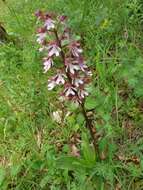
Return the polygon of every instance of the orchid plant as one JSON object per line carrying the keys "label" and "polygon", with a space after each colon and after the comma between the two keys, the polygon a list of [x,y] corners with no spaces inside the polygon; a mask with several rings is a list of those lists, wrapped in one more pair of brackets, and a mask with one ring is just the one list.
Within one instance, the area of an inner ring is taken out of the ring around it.
{"label": "orchid plant", "polygon": [[86,127],[89,128],[92,137],[95,145],[96,144],[93,131],[93,127],[94,128],[92,123],[88,117],[86,111],[84,107],[84,103],[85,99],[88,94],[86,87],[91,81],[92,73],[86,64],[83,54],[83,50],[80,43],[79,39],[75,39],[75,38],[67,24],[67,17],[63,15],[62,16],[58,16],[54,14],[46,13],[38,10],[35,14],[37,18],[37,22],[43,23],[41,27],[37,29],[37,41],[40,46],[39,52],[43,52],[44,57],[43,60],[43,65],[44,73],[47,73],[51,69],[53,70],[54,76],[48,79],[48,90],[52,90],[58,86],[61,86],[61,90],[60,97],[63,97],[64,100],[69,100],[81,106],[83,115],[84,115],[86,122]]}

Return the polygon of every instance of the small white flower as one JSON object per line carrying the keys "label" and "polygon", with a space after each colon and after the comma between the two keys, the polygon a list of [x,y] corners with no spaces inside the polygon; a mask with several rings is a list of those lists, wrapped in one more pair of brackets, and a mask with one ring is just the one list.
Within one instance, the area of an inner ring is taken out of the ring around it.
{"label": "small white flower", "polygon": [[69,67],[70,72],[73,74],[76,73],[74,72],[79,70],[79,66],[78,65],[70,64]]}
{"label": "small white flower", "polygon": [[55,27],[54,23],[55,23],[52,19],[48,18],[45,22],[44,26],[48,29],[46,30],[54,29]]}
{"label": "small white flower", "polygon": [[76,42],[74,42],[70,44],[69,47],[71,51],[73,56],[75,57],[79,57],[80,55],[83,51],[80,47],[80,43]]}
{"label": "small white flower", "polygon": [[84,81],[80,80],[82,79],[74,78],[76,79],[72,80],[72,84],[73,84],[77,87],[78,87],[83,84],[84,84]]}
{"label": "small white flower", "polygon": [[64,76],[65,77],[66,77],[63,73],[59,73],[53,77],[51,78],[53,79],[48,80],[49,84],[48,82],[48,90],[52,90],[56,85],[64,84],[65,82]]}
{"label": "small white flower", "polygon": [[79,55],[84,51],[82,49],[75,46],[71,48],[71,49],[73,56],[78,57],[79,57]]}
{"label": "small white flower", "polygon": [[80,69],[84,72],[86,72],[86,70],[88,67],[84,64],[79,64]]}
{"label": "small white flower", "polygon": [[61,49],[55,44],[51,44],[53,45],[49,45],[48,49],[49,51],[48,56],[50,57],[54,55],[57,56],[59,56]]}
{"label": "small white flower", "polygon": [[80,60],[76,60],[72,63],[78,64],[78,65],[81,71],[82,70],[84,72],[86,72],[86,69],[88,69],[87,65],[85,65],[85,64],[80,62]]}
{"label": "small white flower", "polygon": [[88,92],[82,89],[80,89],[78,93],[79,97],[84,98],[86,98],[84,97],[89,95]]}
{"label": "small white flower", "polygon": [[53,60],[50,58],[47,59],[46,57],[45,60],[43,64],[44,66],[44,73],[45,73],[51,68],[53,64]]}
{"label": "small white flower", "polygon": [[37,34],[38,39],[37,37],[37,42],[40,44],[44,41],[46,37],[46,33],[41,33]]}
{"label": "small white flower", "polygon": [[69,88],[69,90],[68,88],[65,95],[67,96],[71,95],[75,95],[75,91],[74,93],[73,89]]}
{"label": "small white flower", "polygon": [[56,85],[56,82],[53,80],[47,80],[49,81],[48,86],[48,90],[52,90]]}
{"label": "small white flower", "polygon": [[66,72],[67,72],[69,68],[70,73],[74,74],[76,70],[77,71],[80,70],[79,66],[77,65],[75,65],[71,63],[70,63],[66,65]]}
{"label": "small white flower", "polygon": [[78,64],[81,71],[82,70],[83,72],[87,72],[86,71],[88,68],[89,67],[85,64],[83,59],[82,58],[81,56],[80,58],[78,58],[74,61],[73,62],[74,64]]}
{"label": "small white flower", "polygon": [[66,76],[64,74],[60,73],[58,74],[54,77],[54,79],[57,85],[58,84],[59,85],[60,84],[64,84],[65,83],[65,79],[64,79]]}
{"label": "small white flower", "polygon": [[91,71],[88,71],[86,72],[87,76],[92,76],[93,75]]}
{"label": "small white flower", "polygon": [[76,89],[74,87],[71,86],[67,87],[64,91],[66,97],[67,95],[67,97],[71,95],[74,96],[75,94]]}

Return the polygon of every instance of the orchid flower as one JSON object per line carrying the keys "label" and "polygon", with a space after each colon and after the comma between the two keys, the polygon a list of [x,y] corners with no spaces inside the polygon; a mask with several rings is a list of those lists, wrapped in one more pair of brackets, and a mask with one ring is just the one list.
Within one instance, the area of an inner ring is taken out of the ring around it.
{"label": "orchid flower", "polygon": [[[90,78],[92,74],[85,62],[84,58],[82,54],[83,50],[79,41],[73,39],[70,28],[67,25],[67,17],[63,15],[57,16],[45,13],[39,10],[36,14],[38,21],[43,22],[42,27],[37,30],[38,34],[37,35],[37,41],[41,46],[39,50],[47,55],[43,58],[44,74],[51,69],[55,70],[56,74],[48,80],[48,90],[52,90],[57,86],[63,87],[62,96],[74,102],[78,102],[81,105],[84,100],[87,95],[88,97],[88,93],[86,90],[86,85],[90,82]],[[55,64],[58,59],[59,66]]]}
{"label": "orchid flower", "polygon": [[49,57],[50,58],[46,58],[42,59],[45,61],[43,62],[44,68],[44,73],[46,73],[53,65],[53,60]]}
{"label": "orchid flower", "polygon": [[54,56],[52,55],[59,56],[61,50],[55,43],[48,46],[48,52],[49,50],[48,55],[49,57]]}

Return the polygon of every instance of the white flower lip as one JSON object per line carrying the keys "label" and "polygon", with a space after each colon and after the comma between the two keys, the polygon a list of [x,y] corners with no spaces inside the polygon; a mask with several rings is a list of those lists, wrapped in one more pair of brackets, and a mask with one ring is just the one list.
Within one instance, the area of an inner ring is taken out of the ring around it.
{"label": "white flower lip", "polygon": [[54,54],[57,58],[60,54],[61,49],[55,44],[51,45],[49,45],[48,49],[49,51],[48,56],[51,57],[52,57]]}
{"label": "white flower lip", "polygon": [[54,79],[57,85],[58,84],[59,85],[60,84],[64,84],[65,83],[65,79],[64,79],[66,76],[64,74],[60,73],[58,74],[54,77]]}
{"label": "white flower lip", "polygon": [[44,64],[44,73],[46,73],[53,65],[53,60],[50,58],[48,58],[48,59],[44,61],[43,66]]}
{"label": "white flower lip", "polygon": [[52,19],[48,18],[45,22],[44,26],[48,29],[46,30],[54,29],[55,28],[55,24],[53,23],[55,23]]}
{"label": "white flower lip", "polygon": [[55,81],[51,80],[50,82],[49,80],[48,86],[48,90],[52,90],[56,85]]}
{"label": "white flower lip", "polygon": [[45,33],[38,33],[37,35],[38,39],[37,37],[37,41],[40,45],[45,39],[47,34]]}
{"label": "white flower lip", "polygon": [[74,96],[76,93],[75,94],[76,90],[74,87],[70,86],[69,86],[67,87],[66,87],[64,91],[65,95],[66,97],[67,95],[67,97],[71,95]]}
{"label": "white flower lip", "polygon": [[71,49],[73,56],[77,57],[81,56],[79,55],[84,51],[82,49],[75,47],[74,47]]}
{"label": "white flower lip", "polygon": [[76,78],[72,80],[72,84],[73,84],[77,87],[81,86],[79,85],[82,84],[80,85],[84,84],[84,81],[81,79]]}
{"label": "white flower lip", "polygon": [[80,70],[79,66],[71,63],[70,63],[66,65],[66,71],[67,73],[69,68],[70,73],[74,74],[76,70],[77,71]]}
{"label": "white flower lip", "polygon": [[84,97],[89,95],[88,92],[83,89],[80,89],[78,93],[79,97],[83,98],[81,99],[86,98]]}

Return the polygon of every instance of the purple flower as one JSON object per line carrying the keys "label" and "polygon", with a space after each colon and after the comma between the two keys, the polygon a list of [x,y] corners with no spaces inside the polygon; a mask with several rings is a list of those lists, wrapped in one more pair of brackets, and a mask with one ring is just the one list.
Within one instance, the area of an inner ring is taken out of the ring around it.
{"label": "purple flower", "polygon": [[80,69],[78,65],[77,65],[72,62],[72,59],[68,59],[68,57],[65,61],[66,71],[67,73],[68,71],[72,74],[75,74],[75,71],[81,70]]}
{"label": "purple flower", "polygon": [[66,75],[62,73],[61,72],[60,70],[59,73],[58,72],[55,76],[48,80],[49,84],[48,82],[48,90],[52,90],[56,85],[64,84],[65,82]]}
{"label": "purple flower", "polygon": [[86,98],[84,97],[89,95],[88,92],[83,89],[79,89],[78,94],[78,96],[82,99]]}
{"label": "purple flower", "polygon": [[41,21],[44,17],[44,15],[42,11],[38,10],[37,12],[36,10],[35,16],[40,20],[41,18]]}
{"label": "purple flower", "polygon": [[76,88],[75,88],[70,84],[66,84],[65,86],[64,93],[66,97],[72,96],[76,95]]}
{"label": "purple flower", "polygon": [[83,84],[84,84],[84,81],[83,80],[79,78],[76,78],[72,80],[72,84],[76,86],[77,87],[78,87]]}
{"label": "purple flower", "polygon": [[66,70],[67,72],[69,68],[70,73],[74,74],[76,70],[77,72],[79,70],[79,66],[78,65],[71,64],[67,65]]}
{"label": "purple flower", "polygon": [[74,59],[74,64],[78,64],[81,71],[86,72],[87,68],[88,69],[87,65],[85,65],[84,60],[82,57],[78,57],[75,61]]}
{"label": "purple flower", "polygon": [[65,82],[66,75],[62,73],[58,73],[53,79],[54,79],[57,85],[62,84],[66,83]]}
{"label": "purple flower", "polygon": [[80,43],[76,42],[74,42],[70,44],[69,47],[71,50],[73,56],[75,57],[79,57],[80,55],[83,51],[80,47]]}
{"label": "purple flower", "polygon": [[50,18],[46,19],[45,22],[44,26],[45,26],[47,30],[54,29],[55,27],[55,21],[54,21]]}
{"label": "purple flower", "polygon": [[43,33],[41,33],[37,34],[37,38],[38,36],[37,41],[40,45],[41,44],[43,43],[47,35],[44,31]]}
{"label": "purple flower", "polygon": [[86,72],[87,67],[88,68],[85,64],[79,63],[79,65],[80,69],[84,72]]}
{"label": "purple flower", "polygon": [[63,15],[62,15],[58,17],[59,21],[64,22],[67,18],[67,16]]}
{"label": "purple flower", "polygon": [[48,56],[51,57],[54,55],[57,56],[61,55],[60,54],[61,49],[55,44],[57,43],[54,43],[48,46],[49,53],[48,51]]}
{"label": "purple flower", "polygon": [[44,68],[44,73],[46,73],[53,65],[53,60],[50,58],[44,58],[44,64],[43,62]]}

